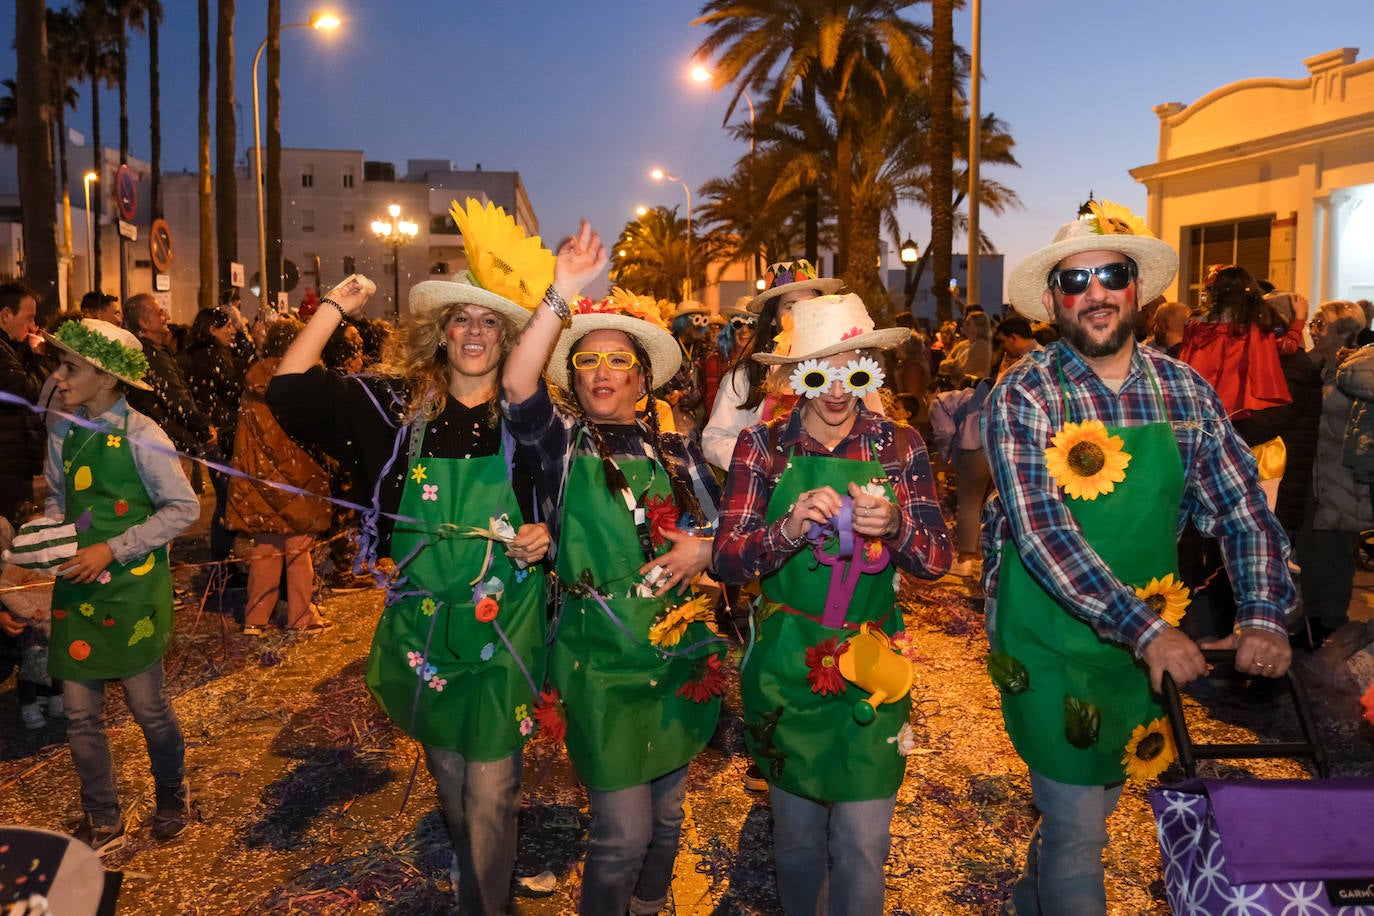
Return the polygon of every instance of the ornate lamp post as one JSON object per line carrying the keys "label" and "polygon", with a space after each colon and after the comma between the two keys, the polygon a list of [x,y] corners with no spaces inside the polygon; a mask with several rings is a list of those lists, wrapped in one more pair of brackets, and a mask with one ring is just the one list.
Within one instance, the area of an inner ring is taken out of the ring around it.
{"label": "ornate lamp post", "polygon": [[400,313],[399,250],[417,237],[420,228],[416,223],[400,219],[401,207],[393,203],[388,206],[389,220],[376,220],[371,223],[371,229],[379,243],[392,248],[392,269],[394,284],[393,289],[395,318],[399,323]]}
{"label": "ornate lamp post", "polygon": [[90,201],[91,197],[90,187],[92,182],[98,182],[99,178],[98,174],[92,170],[83,175],[87,237],[88,287],[94,288],[93,224]]}
{"label": "ornate lamp post", "polygon": [[685,251],[685,267],[686,277],[684,283],[685,299],[691,299],[691,287],[692,283],[691,272],[692,206],[692,199],[690,187],[679,177],[670,174],[659,168],[653,168],[650,174],[651,178],[656,181],[670,180],[679,183],[682,187],[686,195],[686,205],[687,233]]}
{"label": "ornate lamp post", "polygon": [[905,307],[908,313],[911,311],[917,286],[917,279],[916,266],[919,259],[919,251],[917,243],[909,238],[902,242],[899,253],[900,259],[904,265],[906,274],[904,287]]}

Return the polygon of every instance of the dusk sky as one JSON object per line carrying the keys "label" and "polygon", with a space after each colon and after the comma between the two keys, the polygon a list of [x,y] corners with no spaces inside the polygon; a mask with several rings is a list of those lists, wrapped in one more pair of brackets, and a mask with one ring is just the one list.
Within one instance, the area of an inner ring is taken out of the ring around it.
{"label": "dusk sky", "polygon": [[[282,33],[283,144],[288,147],[361,149],[368,159],[391,161],[403,172],[407,158],[452,160],[458,168],[520,171],[548,242],[554,242],[584,215],[612,241],[637,205],[686,205],[680,185],[650,181],[648,170],[658,164],[695,188],[726,172],[747,146],[729,141],[721,125],[727,98],[687,79],[691,53],[707,33],[688,24],[701,10],[696,0],[601,0],[574,3],[341,0],[319,3],[283,0],[282,23],[305,22],[313,11],[329,9],[345,20],[332,34],[295,29]],[[1267,0],[1161,0],[1150,2],[986,0],[983,4],[983,109],[1006,121],[1022,168],[987,171],[1019,194],[1025,208],[1002,217],[983,216],[983,228],[1011,266],[1050,237],[1088,195],[1115,200],[1143,213],[1146,193],[1127,170],[1154,161],[1158,140],[1157,103],[1191,103],[1223,84],[1251,77],[1306,78],[1303,59],[1332,49],[1374,42],[1374,1],[1322,0],[1305,4]],[[195,170],[197,5],[191,0],[167,0],[162,36],[163,166],[166,171]],[[265,3],[239,0],[236,23],[240,151],[252,146],[251,59],[266,30]],[[135,35],[131,47],[130,103],[134,156],[147,158],[146,38]],[[930,217],[912,207],[902,212],[902,231],[925,247]],[[103,141],[118,145],[116,93],[102,91]],[[0,22],[3,75],[14,74],[12,5]],[[83,84],[81,104],[68,123],[90,138],[89,86]],[[956,41],[969,46],[968,10],[956,17]],[[913,9],[928,22],[928,6]]]}

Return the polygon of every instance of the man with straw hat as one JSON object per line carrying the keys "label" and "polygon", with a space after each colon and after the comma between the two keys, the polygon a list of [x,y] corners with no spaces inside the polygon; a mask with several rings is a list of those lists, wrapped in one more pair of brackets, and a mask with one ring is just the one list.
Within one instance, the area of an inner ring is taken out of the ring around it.
{"label": "man with straw hat", "polygon": [[1215,393],[1193,370],[1153,349],[1135,346],[1136,308],[1163,292],[1177,272],[1177,255],[1124,207],[1094,201],[1092,216],[1063,226],[1052,243],[1016,266],[1009,283],[1011,303],[1023,316],[1057,322],[1062,340],[1026,354],[992,391],[984,411],[984,431],[996,492],[984,514],[984,575],[990,640],[989,672],[1001,693],[1004,721],[1017,752],[1027,764],[1041,820],[1031,838],[1026,867],[1003,911],[1017,914],[1106,913],[1102,854],[1108,839],[1105,824],[1127,778],[1153,779],[1173,758],[1172,740],[1156,697],[1164,672],[1182,685],[1207,671],[1200,649],[1176,627],[1189,599],[1178,579],[1176,535],[1186,519],[1219,540],[1235,589],[1239,630],[1216,646],[1235,649],[1238,670],[1278,678],[1290,663],[1284,616],[1295,597],[1286,562],[1288,543],[1257,485],[1255,459],[1234,432]]}
{"label": "man with straw hat", "polygon": [[714,556],[717,575],[734,584],[760,579],[764,598],[757,607],[753,638],[740,674],[747,747],[769,785],[779,893],[786,913],[882,913],[891,817],[906,764],[910,688],[899,686],[871,709],[857,681],[851,687],[841,673],[852,636],[886,641],[905,630],[893,591],[897,568],[924,579],[937,579],[950,567],[951,549],[924,444],[912,428],[873,413],[861,399],[884,382],[877,354],[908,339],[907,328],[877,330],[860,298],[850,294],[821,296],[796,303],[791,352],[755,354],[754,359],[788,373],[799,404],[783,416],[744,429],[735,451]]}
{"label": "man with straw hat", "polygon": [[103,721],[105,682],[121,679],[127,704],[144,734],[153,772],[156,803],[151,832],[159,841],[178,836],[187,825],[188,793],[184,778],[184,741],[178,720],[164,692],[162,658],[172,638],[173,589],[166,544],[195,521],[201,508],[168,437],[152,420],[127,406],[123,387],[146,390],[147,359],[135,334],[95,318],[67,322],[46,339],[60,351],[55,383],[72,418],[58,421],[49,437],[46,476],[48,492],[45,516],[75,524],[76,555],[55,570],[49,674],[62,680],[69,746],[80,779],[83,820],[74,835],[100,852],[124,845],[125,834]]}

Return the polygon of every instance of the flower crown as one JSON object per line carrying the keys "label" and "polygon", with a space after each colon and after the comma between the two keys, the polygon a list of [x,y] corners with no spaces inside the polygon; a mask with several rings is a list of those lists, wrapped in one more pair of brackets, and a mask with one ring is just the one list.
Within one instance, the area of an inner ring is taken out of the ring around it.
{"label": "flower crown", "polygon": [[651,299],[639,296],[620,287],[614,287],[610,294],[599,300],[594,300],[588,297],[580,297],[571,304],[572,315],[617,314],[645,321],[667,331],[667,327],[657,303]]}
{"label": "flower crown", "polygon": [[124,345],[74,320],[63,323],[53,336],[57,340],[97,367],[111,374],[140,382],[149,368],[148,360],[142,351]]}
{"label": "flower crown", "polygon": [[1110,201],[1090,201],[1088,205],[1092,215],[1089,226],[1096,235],[1127,235],[1153,237],[1145,222],[1128,208]]}

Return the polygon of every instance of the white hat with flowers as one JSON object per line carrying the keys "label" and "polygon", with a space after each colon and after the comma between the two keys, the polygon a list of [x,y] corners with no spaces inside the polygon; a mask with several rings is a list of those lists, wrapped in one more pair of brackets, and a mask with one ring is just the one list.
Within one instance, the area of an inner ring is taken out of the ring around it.
{"label": "white hat with flowers", "polygon": [[885,349],[899,345],[909,339],[911,331],[904,327],[877,329],[861,299],[853,293],[837,295],[824,295],[796,303],[793,309],[794,330],[788,353],[755,353],[752,358],[760,363],[775,365],[823,358],[846,351],[870,348]]}
{"label": "white hat with flowers", "polygon": [[650,388],[655,389],[667,383],[680,368],[682,359],[681,347],[668,329],[657,301],[617,287],[605,298],[598,300],[582,297],[571,303],[572,318],[569,326],[562,331],[554,348],[546,372],[552,382],[565,390],[570,387],[569,358],[574,345],[593,330],[606,329],[622,331],[638,342],[648,356],[651,370]]}
{"label": "white hat with flowers", "polygon": [[150,385],[143,381],[149,367],[140,342],[132,332],[103,320],[87,318],[64,322],[55,333],[43,333],[45,339],[62,350],[76,356],[133,387],[142,390],[152,390]]}

